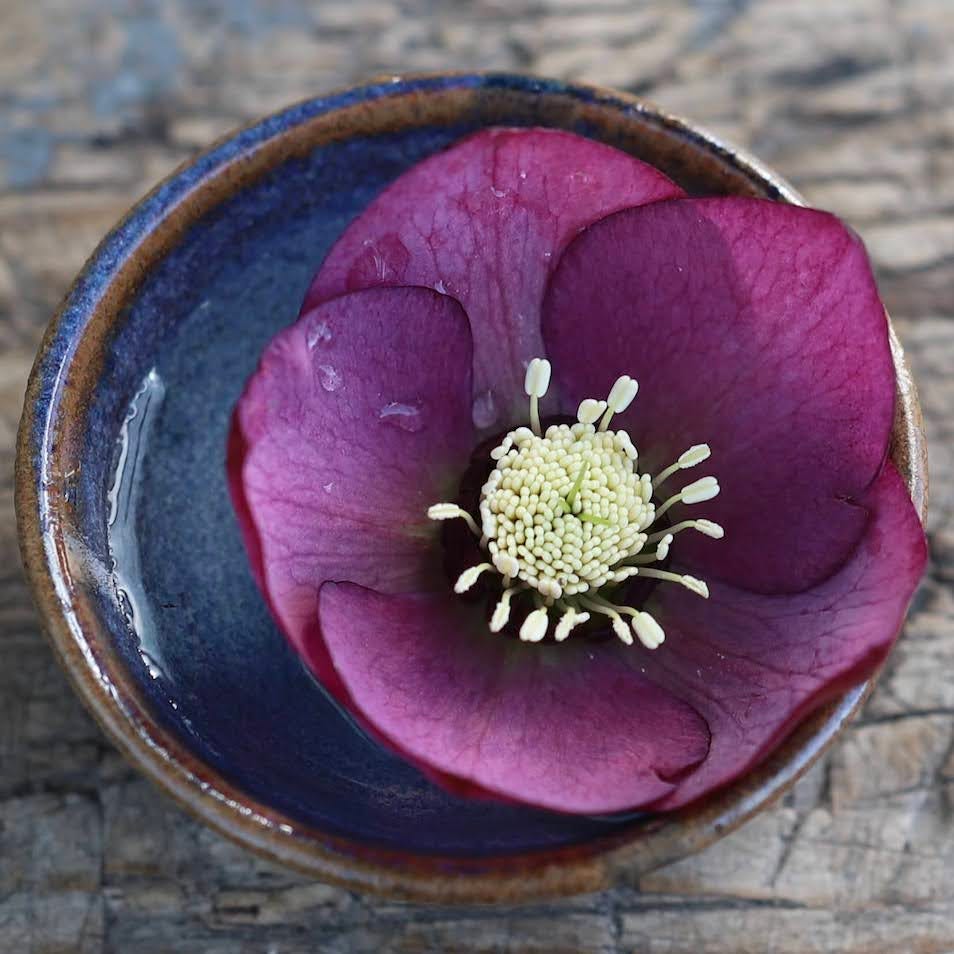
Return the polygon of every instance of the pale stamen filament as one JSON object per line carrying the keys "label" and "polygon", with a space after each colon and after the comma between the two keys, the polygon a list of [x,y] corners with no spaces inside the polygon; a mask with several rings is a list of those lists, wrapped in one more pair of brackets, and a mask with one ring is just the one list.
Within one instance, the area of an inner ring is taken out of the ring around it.
{"label": "pale stamen filament", "polygon": [[621,612],[637,612],[627,607],[618,607],[613,604],[605,603],[594,596],[579,597],[580,604],[600,614],[610,618],[614,633],[627,645],[632,645],[633,639],[628,627],[622,618]]}
{"label": "pale stamen filament", "polygon": [[[595,600],[613,612],[630,616],[633,631],[647,649],[656,649],[665,639],[664,632],[655,619],[649,613],[625,606],[613,604],[601,597],[595,596]],[[631,638],[624,640],[629,646],[632,642]]]}
{"label": "pale stamen filament", "polygon": [[637,614],[639,611],[631,607],[623,605],[618,605],[598,594],[587,595],[586,600],[591,600],[599,604],[603,607],[611,610],[618,614],[633,616]]}
{"label": "pale stamen filament", "polygon": [[694,529],[714,539],[721,539],[724,535],[724,530],[719,524],[703,519],[683,521],[668,528],[649,535],[646,542],[653,543],[668,535],[673,535],[687,529]]}
{"label": "pale stamen filament", "polygon": [[640,576],[655,578],[667,581],[679,583],[691,591],[705,598],[709,598],[709,591],[705,582],[689,575],[681,575],[667,571],[659,570],[650,568],[646,569],[640,568]]}
{"label": "pale stamen filament", "polygon": [[686,469],[696,466],[710,457],[711,450],[708,444],[698,444],[691,447],[680,456],[675,463],[664,469],[653,481],[653,487],[656,488],[670,476],[680,469]]}
{"label": "pale stamen filament", "polygon": [[651,564],[658,562],[654,552],[649,553],[641,553],[631,557],[627,557],[622,565],[628,567],[637,567],[641,565]]}

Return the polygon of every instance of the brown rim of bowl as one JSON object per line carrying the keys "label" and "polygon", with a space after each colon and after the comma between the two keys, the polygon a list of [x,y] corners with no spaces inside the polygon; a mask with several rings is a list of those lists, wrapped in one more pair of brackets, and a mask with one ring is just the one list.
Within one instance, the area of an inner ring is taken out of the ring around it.
{"label": "brown rim of bowl", "polygon": [[[61,662],[87,707],[127,759],[196,817],[247,849],[328,882],[401,899],[446,903],[521,902],[599,890],[636,879],[648,871],[698,851],[733,830],[787,790],[829,746],[846,722],[858,712],[877,678],[853,688],[803,721],[771,756],[738,781],[699,804],[578,845],[518,855],[475,859],[416,855],[376,848],[314,829],[249,798],[200,761],[152,718],[136,687],[120,663],[73,566],[67,533],[71,512],[66,479],[78,429],[69,425],[83,419],[84,399],[101,370],[111,327],[152,266],[175,244],[185,229],[235,191],[254,183],[273,166],[331,141],[401,127],[447,122],[478,105],[479,97],[539,97],[539,92],[463,83],[466,78],[505,80],[514,74],[450,74],[394,78],[394,87],[371,100],[325,112],[279,132],[216,168],[178,201],[123,260],[98,300],[68,361],[69,388],[59,373],[42,424],[42,440],[33,448],[41,388],[41,366],[59,329],[65,302],[47,329],[28,385],[18,437],[16,469],[16,503],[21,554],[41,618]],[[750,155],[630,94],[582,84],[551,87],[543,92],[557,117],[583,119],[598,129],[619,131],[644,148],[662,148],[677,163],[680,155],[706,154],[717,174],[736,188],[804,205],[793,188]],[[897,402],[890,454],[902,473],[923,523],[927,505],[926,448],[917,393],[894,329],[890,331],[897,383]],[[237,134],[231,133],[173,172],[163,184]],[[444,80],[446,85],[407,90],[403,84]],[[100,245],[80,274],[85,274],[102,249]]]}

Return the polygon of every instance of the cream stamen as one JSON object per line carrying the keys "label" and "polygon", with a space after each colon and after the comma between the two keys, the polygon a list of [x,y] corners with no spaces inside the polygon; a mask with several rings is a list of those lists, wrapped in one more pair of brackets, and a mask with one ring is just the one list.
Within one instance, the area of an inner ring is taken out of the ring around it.
{"label": "cream stamen", "polygon": [[640,575],[644,576],[679,583],[704,598],[709,598],[709,591],[705,582],[689,575],[682,575],[660,570],[648,568],[644,569],[640,568]]}
{"label": "cream stamen", "polygon": [[638,382],[627,375],[622,375],[615,382],[606,401],[607,407],[599,426],[599,431],[605,432],[614,414],[623,412],[630,406],[638,391]]}
{"label": "cream stamen", "polygon": [[494,569],[491,563],[483,563],[464,570],[460,575],[454,587],[456,593],[461,594],[470,589],[476,582],[479,577],[482,573]]}
{"label": "cream stamen", "polygon": [[510,605],[512,597],[515,593],[525,588],[525,585],[514,587],[509,587],[504,590],[496,606],[489,625],[490,630],[495,633],[500,631],[509,621],[510,613]]}
{"label": "cream stamen", "polygon": [[721,539],[724,535],[724,530],[719,524],[703,519],[683,521],[668,528],[649,535],[648,542],[655,542],[668,535],[674,535],[686,529],[694,529],[714,539]]}
{"label": "cream stamen", "polygon": [[542,433],[539,416],[539,399],[545,396],[548,389],[551,373],[551,364],[545,359],[535,358],[528,364],[525,380],[525,392],[530,398],[530,420],[533,433],[538,436]]}
{"label": "cream stamen", "polygon": [[681,455],[676,462],[662,471],[653,481],[653,486],[657,487],[670,476],[678,470],[691,468],[711,457],[711,450],[708,444],[698,444],[691,447]]}
{"label": "cream stamen", "polygon": [[595,598],[587,597],[581,597],[580,603],[590,609],[611,619],[611,624],[614,632],[625,645],[632,645],[633,639],[628,626],[619,613],[629,609],[605,603]]}
{"label": "cream stamen", "polygon": [[520,630],[520,639],[524,641],[533,642],[538,642],[542,640],[546,634],[549,623],[549,617],[545,608],[540,608],[530,613],[526,618]]}
{"label": "cream stamen", "polygon": [[433,520],[443,520],[459,518],[464,520],[472,531],[477,537],[481,536],[481,531],[471,514],[466,511],[457,505],[452,503],[437,503],[428,508],[428,517]]}
{"label": "cream stamen", "polygon": [[558,605],[565,610],[556,627],[554,633],[555,641],[561,642],[567,638],[574,627],[586,622],[591,618],[589,612],[581,612],[561,602]]}
{"label": "cream stamen", "polygon": [[654,617],[645,612],[637,612],[632,619],[632,627],[637,636],[645,647],[649,649],[656,649],[665,641],[665,633]]}
{"label": "cream stamen", "polygon": [[582,424],[587,425],[592,425],[596,423],[607,408],[607,402],[590,399],[585,399],[579,406],[577,414],[578,421]]}
{"label": "cream stamen", "polygon": [[659,519],[670,507],[679,502],[691,505],[713,499],[721,491],[716,478],[712,476],[707,476],[687,485],[678,493],[669,498],[655,513],[655,518]]}

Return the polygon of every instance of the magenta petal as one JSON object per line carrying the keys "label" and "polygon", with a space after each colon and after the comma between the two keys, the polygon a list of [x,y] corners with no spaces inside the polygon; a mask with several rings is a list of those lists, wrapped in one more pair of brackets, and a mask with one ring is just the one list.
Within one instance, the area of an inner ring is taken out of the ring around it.
{"label": "magenta petal", "polygon": [[677,555],[703,575],[762,592],[797,592],[825,578],[843,563],[865,531],[866,513],[851,503],[873,480],[885,456],[892,421],[894,377],[885,316],[864,250],[858,238],[829,214],[760,200],[732,199],[674,200],[623,212],[594,224],[569,247],[552,279],[544,309],[543,334],[561,388],[570,401],[604,396],[618,373],[629,373],[640,381],[640,394],[620,423],[632,436],[647,466],[665,466],[692,444],[709,442],[713,457],[702,468],[670,478],[672,490],[708,472],[718,476],[722,491],[718,499],[694,508],[676,507],[676,519],[702,515],[725,525],[726,538],[717,542],[689,533],[678,538]]}
{"label": "magenta petal", "polygon": [[305,308],[345,291],[378,285],[415,284],[434,288],[459,299],[471,320],[475,351],[475,420],[482,429],[509,424],[523,407],[524,362],[543,353],[539,328],[541,303],[547,278],[565,245],[582,227],[613,211],[682,194],[681,190],[657,170],[615,149],[563,131],[540,129],[494,129],[475,134],[454,147],[418,163],[381,194],[347,230],[328,255],[308,293]]}
{"label": "magenta petal", "polygon": [[230,443],[230,483],[253,569],[284,631],[299,650],[307,649],[317,616],[317,591],[326,579],[348,579],[391,592],[446,584],[436,562],[438,526],[426,518],[428,505],[452,496],[473,444],[471,417],[471,340],[466,316],[455,301],[425,288],[374,289],[340,297],[313,309],[271,341],[237,406]]}
{"label": "magenta petal", "polygon": [[548,808],[572,812],[610,812],[658,800],[673,792],[679,778],[706,756],[709,743],[708,728],[693,708],[645,679],[637,669],[639,657],[621,646],[577,644],[529,645],[487,631],[486,623],[449,594],[386,595],[349,584],[326,584],[320,596],[320,623],[330,657],[357,715],[379,736],[426,770],[448,775],[500,796]]}
{"label": "magenta petal", "polygon": [[926,561],[926,539],[906,488],[894,466],[889,463],[863,500],[872,517],[858,549],[846,565],[815,589],[793,596],[764,596],[721,585],[712,586],[708,602],[661,586],[657,612],[667,631],[666,642],[647,659],[647,674],[705,715],[712,733],[711,751],[704,763],[659,803],[659,807],[676,808],[741,775],[764,757],[809,711],[872,674],[892,646]]}

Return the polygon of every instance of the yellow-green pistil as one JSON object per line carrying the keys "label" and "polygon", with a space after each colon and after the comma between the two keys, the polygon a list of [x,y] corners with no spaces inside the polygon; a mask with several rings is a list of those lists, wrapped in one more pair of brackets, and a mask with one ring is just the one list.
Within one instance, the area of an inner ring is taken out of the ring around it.
{"label": "yellow-green pistil", "polygon": [[[524,590],[532,591],[537,605],[521,623],[520,639],[533,642],[543,640],[555,616],[554,639],[564,641],[573,629],[596,613],[609,617],[614,631],[625,644],[633,644],[633,633],[646,648],[656,649],[666,636],[650,613],[613,603],[599,592],[636,575],[679,583],[705,598],[709,591],[704,581],[651,567],[665,558],[676,533],[691,528],[717,539],[723,537],[722,527],[708,520],[687,520],[653,533],[652,524],[675,503],[695,504],[712,499],[720,492],[716,478],[708,476],[687,485],[657,508],[653,500],[654,489],[678,470],[693,467],[710,457],[709,445],[694,445],[656,477],[638,471],[638,453],[627,432],[608,430],[613,415],[627,409],[637,394],[638,382],[625,375],[617,379],[606,400],[583,400],[574,425],[552,425],[543,434],[539,418],[539,400],[546,394],[550,377],[550,362],[537,358],[528,365],[525,388],[530,400],[530,426],[511,430],[490,454],[497,463],[481,490],[478,521],[455,503],[437,503],[427,513],[434,520],[464,518],[490,559],[463,571],[454,587],[462,594],[486,571],[500,575],[502,593],[490,620],[489,629],[498,633],[509,621],[512,596]],[[622,617],[630,616],[632,633]]]}

